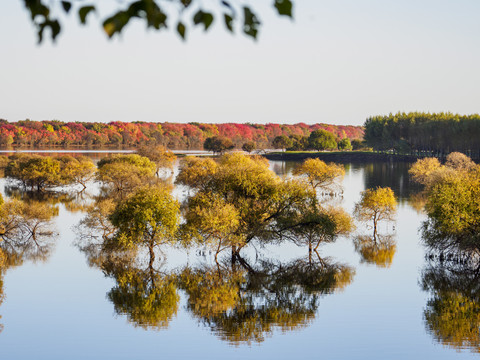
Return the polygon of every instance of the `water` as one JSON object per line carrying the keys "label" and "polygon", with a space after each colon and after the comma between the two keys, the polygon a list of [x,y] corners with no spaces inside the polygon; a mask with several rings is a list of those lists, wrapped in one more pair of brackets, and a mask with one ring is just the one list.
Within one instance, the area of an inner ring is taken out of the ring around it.
{"label": "water", "polygon": [[[316,292],[309,292],[296,283],[286,281],[285,273],[292,262],[307,261],[308,250],[289,243],[256,250],[251,246],[244,255],[255,269],[271,273],[271,278],[260,280],[255,291],[252,283],[241,293],[248,309],[255,309],[257,314],[265,313],[266,322],[255,321],[256,336],[235,336],[235,326],[246,322],[228,323],[188,305],[193,296],[180,288],[175,289],[179,299],[160,326],[149,326],[146,319],[127,311],[121,311],[108,294],[119,286],[113,274],[88,265],[87,254],[78,248],[73,228],[83,217],[82,211],[72,212],[60,203],[55,223],[59,235],[54,241],[54,248],[45,261],[26,260],[20,265],[8,268],[4,276],[5,301],[0,305],[0,323],[4,327],[0,335],[0,359],[143,359],[161,358],[170,359],[260,359],[269,358],[290,359],[294,358],[357,359],[458,359],[476,357],[475,346],[442,337],[431,323],[427,323],[425,313],[428,302],[434,298],[433,290],[423,291],[422,281],[427,262],[418,231],[425,216],[416,210],[411,196],[417,189],[408,180],[406,163],[377,163],[373,164],[347,164],[343,197],[335,200],[351,213],[361,191],[368,187],[389,186],[394,190],[399,202],[396,224],[381,224],[380,232],[391,235],[394,247],[392,263],[365,259],[355,249],[352,236],[321,247],[320,254],[329,269],[337,274],[335,282]],[[167,261],[160,269],[166,274],[181,270],[187,265],[217,270],[211,254],[198,249],[187,251],[169,249],[165,251]],[[271,162],[271,169],[282,175],[290,173],[295,163]],[[272,303],[285,318],[273,322]],[[222,279],[229,279],[228,267],[222,267]],[[355,234],[360,235],[369,231],[360,225]],[[478,331],[478,322],[473,322],[473,339]],[[295,301],[298,306],[287,309]],[[279,289],[279,284],[290,287]],[[325,279],[331,279],[325,270]],[[236,318],[229,312],[229,319]]]}

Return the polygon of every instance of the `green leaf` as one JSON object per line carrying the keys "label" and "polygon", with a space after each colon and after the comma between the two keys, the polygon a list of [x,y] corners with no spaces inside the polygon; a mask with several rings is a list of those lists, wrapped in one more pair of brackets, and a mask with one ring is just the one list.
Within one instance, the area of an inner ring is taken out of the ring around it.
{"label": "green leaf", "polygon": [[72,5],[70,1],[61,1],[62,6],[65,12],[68,13],[69,13],[70,10]]}
{"label": "green leaf", "polygon": [[192,0],[180,0],[180,1],[183,5],[186,9],[192,2]]}
{"label": "green leaf", "polygon": [[186,28],[184,24],[181,22],[180,21],[177,25],[177,31],[179,35],[180,35],[182,39],[185,39]]}
{"label": "green leaf", "polygon": [[292,17],[292,11],[293,5],[291,0],[275,0],[274,6],[277,10],[279,14],[279,15],[283,15],[287,16]]}
{"label": "green leaf", "polygon": [[260,23],[255,13],[252,12],[249,7],[243,7],[244,13],[244,23],[243,30],[245,34],[254,38],[255,39],[257,38],[258,30]]}
{"label": "green leaf", "polygon": [[104,21],[103,26],[104,30],[110,38],[116,33],[120,33],[122,31],[123,27],[127,25],[130,19],[130,17],[127,12],[123,11],[120,11],[115,14],[109,18],[108,18]]}
{"label": "green leaf", "polygon": [[204,25],[204,29],[206,32],[210,26],[213,22],[214,18],[212,14],[201,10],[200,10],[194,15],[193,20],[195,25],[202,24]]}
{"label": "green leaf", "polygon": [[225,25],[229,31],[233,33],[233,18],[232,16],[228,14],[224,14],[224,17]]}
{"label": "green leaf", "polygon": [[86,24],[86,19],[89,13],[93,11],[95,11],[95,6],[88,5],[90,6],[84,6],[79,9],[79,12],[78,12],[81,24]]}
{"label": "green leaf", "polygon": [[32,21],[33,19],[34,21],[37,16],[41,16],[45,18],[46,19],[49,17],[50,11],[49,7],[45,6],[41,1],[35,0],[24,0],[25,5],[28,10],[29,10],[31,17]]}
{"label": "green leaf", "polygon": [[60,23],[56,20],[45,20],[44,22],[39,24],[38,27],[38,43],[41,43],[43,40],[43,33],[46,28],[49,27],[51,31],[51,37],[54,42],[56,38],[60,32],[61,28]]}

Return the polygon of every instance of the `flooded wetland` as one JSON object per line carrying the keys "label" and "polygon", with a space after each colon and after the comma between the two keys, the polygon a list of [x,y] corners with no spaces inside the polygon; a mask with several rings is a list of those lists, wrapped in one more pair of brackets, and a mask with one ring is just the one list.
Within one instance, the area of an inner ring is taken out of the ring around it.
{"label": "flooded wetland", "polygon": [[[384,187],[392,187],[397,203],[395,221],[379,222],[375,243],[371,238],[371,227],[355,221],[356,230],[322,243],[312,252],[305,243],[274,240],[262,243],[253,239],[234,260],[228,249],[215,256],[215,248],[202,246],[182,247],[169,242],[149,251],[148,246],[121,253],[108,251],[88,236],[85,208],[102,192],[98,183],[89,180],[85,191],[47,197],[42,200],[53,205],[55,211],[46,229],[39,231],[34,243],[12,239],[1,244],[5,258],[1,287],[3,301],[0,306],[0,354],[7,359],[62,358],[79,359],[216,358],[292,358],[297,357],[339,359],[431,358],[444,359],[475,357],[479,349],[479,306],[474,297],[478,287],[478,273],[474,267],[456,262],[440,261],[424,247],[419,231],[425,218],[417,196],[420,188],[409,179],[408,170],[412,164],[403,162],[378,162],[359,164],[345,164],[345,175],[341,184],[342,190],[321,199],[352,214],[363,190]],[[290,177],[298,162],[270,161],[269,166],[277,175]],[[0,184],[5,199],[23,194],[3,177]],[[173,187],[173,197],[182,202],[191,190],[182,185]],[[174,168],[174,176],[178,175],[178,162]]]}

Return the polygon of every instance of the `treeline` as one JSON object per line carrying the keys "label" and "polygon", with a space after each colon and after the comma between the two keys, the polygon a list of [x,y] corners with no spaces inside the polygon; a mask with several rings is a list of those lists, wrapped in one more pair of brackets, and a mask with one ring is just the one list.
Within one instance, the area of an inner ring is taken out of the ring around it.
{"label": "treeline", "polygon": [[126,122],[95,123],[91,122],[71,122],[67,123],[55,120],[49,121],[36,121],[26,120],[14,122],[0,120],[0,146],[31,147],[64,147],[75,146],[98,147],[136,147],[140,145],[161,145],[170,149],[203,149],[203,145],[206,139],[215,136],[220,136],[230,139],[236,148],[241,148],[243,144],[249,141],[255,142],[257,148],[269,148],[276,136],[308,136],[317,129],[325,130],[340,138],[358,139],[363,137],[363,128],[358,126],[341,126],[322,124],[309,125],[301,123],[293,125],[273,124],[237,124],[233,123],[219,124],[210,124],[190,123],[186,124],[174,123]]}
{"label": "treeline", "polygon": [[376,116],[368,118],[364,124],[365,132],[365,142],[375,150],[392,150],[399,153],[408,154],[438,156],[442,157],[453,151],[462,152],[474,158],[480,158],[480,144],[478,140],[480,136],[480,115],[476,114],[470,115],[461,115],[449,113],[425,113],[414,112],[410,113],[404,113],[390,114],[386,116]]}

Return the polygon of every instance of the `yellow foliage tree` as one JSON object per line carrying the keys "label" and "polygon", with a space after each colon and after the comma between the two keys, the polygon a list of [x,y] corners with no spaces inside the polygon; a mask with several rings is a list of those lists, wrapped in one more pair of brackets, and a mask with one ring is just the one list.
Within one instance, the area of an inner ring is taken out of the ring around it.
{"label": "yellow foliage tree", "polygon": [[379,221],[392,221],[395,219],[396,211],[396,200],[392,189],[388,187],[383,188],[378,186],[376,189],[368,189],[362,192],[360,201],[355,205],[354,214],[358,220],[366,223],[373,222],[373,233],[374,239],[376,239],[377,233],[377,226]]}

